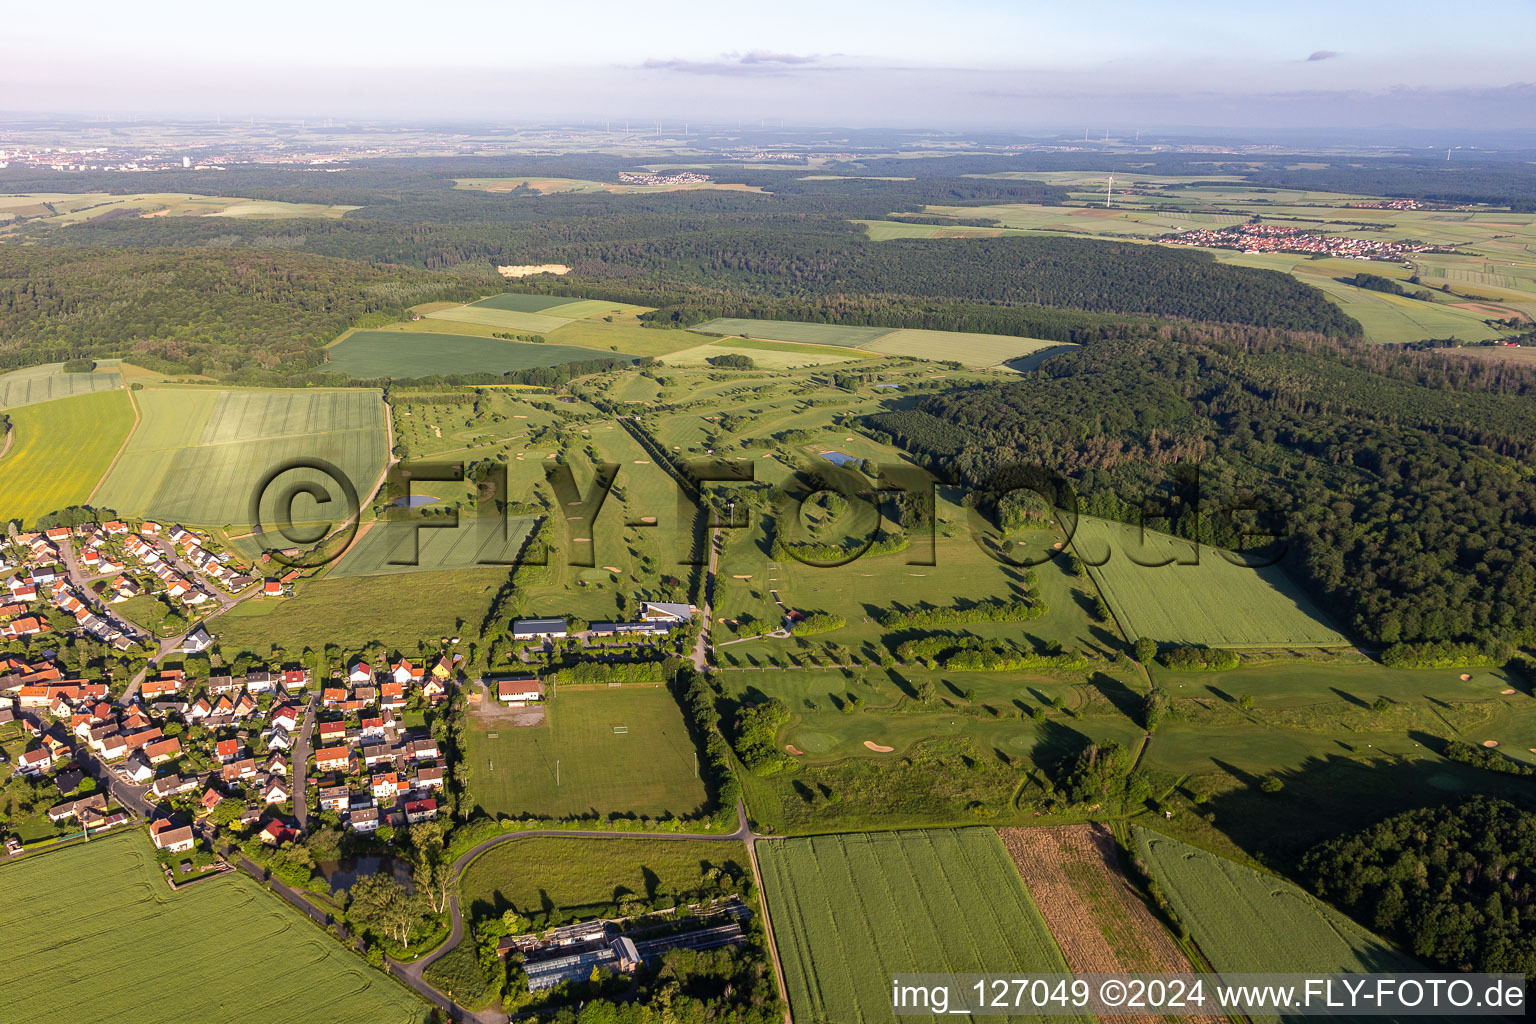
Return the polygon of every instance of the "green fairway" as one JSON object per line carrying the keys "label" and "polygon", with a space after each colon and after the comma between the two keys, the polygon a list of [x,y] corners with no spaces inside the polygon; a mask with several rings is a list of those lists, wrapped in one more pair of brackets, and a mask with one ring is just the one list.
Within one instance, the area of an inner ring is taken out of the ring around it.
{"label": "green fairway", "polygon": [[1008,365],[1050,348],[1072,348],[1059,342],[986,334],[909,329],[893,331],[863,346],[865,351],[933,360],[952,360],[972,368],[988,368]]}
{"label": "green fairway", "polygon": [[87,373],[62,373],[62,363],[49,363],[10,372],[0,376],[0,409],[8,409],[83,394],[118,388],[122,383],[121,375],[114,370],[102,369]]}
{"label": "green fairway", "polygon": [[9,412],[12,430],[10,449],[0,460],[0,516],[31,522],[43,514],[86,502],[132,429],[135,415],[127,393],[116,389],[24,406]]}
{"label": "green fairway", "polygon": [[426,572],[297,582],[291,598],[246,600],[210,625],[225,651],[267,652],[275,642],[298,649],[333,644],[351,649],[371,641],[402,649],[414,649],[420,637],[456,636],[462,628],[478,629],[494,594],[507,578],[506,569],[466,569],[450,572]]}
{"label": "green fairway", "polygon": [[544,724],[520,727],[498,717],[474,716],[466,733],[466,762],[471,774],[469,801],[490,815],[554,817],[619,814],[690,816],[698,812],[707,798],[702,783],[695,775],[695,750],[676,700],[663,686],[628,686],[593,690],[560,689],[546,705]]}
{"label": "green fairway", "polygon": [[326,368],[363,381],[385,377],[410,378],[442,375],[488,373],[503,374],[519,370],[608,357],[612,354],[586,348],[552,344],[534,344],[465,335],[402,331],[358,331],[331,348]]}
{"label": "green fairway", "polygon": [[859,347],[890,333],[892,328],[849,326],[760,319],[719,318],[689,329],[697,333],[727,336],[741,336],[754,339],[850,347]]}
{"label": "green fairway", "polygon": [[[159,1024],[301,1024],[321,1020],[331,1024],[409,1024],[426,1020],[429,1007],[403,986],[369,966],[285,902],[242,875],[227,875],[180,892],[169,891],[148,840],[137,830],[11,864],[0,869],[8,894],[0,918],[15,947],[26,951],[8,969],[5,990],[7,1018],[42,1024],[102,1024],[109,1021],[155,1021]],[[188,971],[197,964],[217,965],[216,978],[205,983],[190,981]]]}
{"label": "green fairway", "polygon": [[509,565],[516,559],[535,520],[531,518],[475,518],[464,514],[456,527],[450,526],[452,520],[439,519],[417,522],[377,522],[366,526],[354,545],[327,576],[334,579],[353,577],[494,567],[498,564]]}
{"label": "green fairway", "polygon": [[597,839],[530,837],[503,842],[480,856],[465,870],[460,885],[462,908],[476,918],[513,909],[540,927],[554,911],[568,920],[618,916],[621,903],[630,896],[649,898],[661,887],[682,898],[714,889],[704,873],[713,866],[737,877],[750,870],[741,843],[633,838]]}
{"label": "green fairway", "polygon": [[[1235,565],[1214,548],[1197,546],[1170,536],[1089,517],[1080,517],[1071,544],[1084,561],[1130,640],[1145,636],[1157,641],[1224,647],[1346,646],[1348,639],[1324,622],[1318,610],[1277,567],[1253,569]],[[1179,564],[1197,558],[1199,564]]]}
{"label": "green fairway", "polygon": [[[1067,964],[996,833],[988,829],[964,829],[834,835],[760,842],[756,847],[793,1015],[800,1024],[841,1024],[888,1019],[891,1013],[891,976],[898,973],[1067,972]],[[1013,1020],[1087,1020],[1081,1016],[1009,1016]],[[911,1020],[938,1020],[933,1015],[916,1015]]]}
{"label": "green fairway", "polygon": [[[388,454],[382,402],[377,391],[295,390],[220,391],[164,388],[136,393],[143,420],[97,495],[98,502],[123,514],[201,525],[249,524],[250,504],[265,475],[297,459],[320,459],[335,466],[349,479],[361,500],[369,493],[383,468]],[[262,510],[265,523],[279,522],[278,497],[288,484],[303,480],[320,484],[335,502],[335,516],[318,508],[308,496],[294,501],[292,511],[295,522],[310,517],[339,522],[345,501],[337,484],[315,470],[295,470],[282,474],[279,487],[268,490]]]}
{"label": "green fairway", "polygon": [[1212,966],[1219,972],[1412,972],[1424,969],[1417,962],[1290,883],[1137,826],[1133,830],[1135,850]]}

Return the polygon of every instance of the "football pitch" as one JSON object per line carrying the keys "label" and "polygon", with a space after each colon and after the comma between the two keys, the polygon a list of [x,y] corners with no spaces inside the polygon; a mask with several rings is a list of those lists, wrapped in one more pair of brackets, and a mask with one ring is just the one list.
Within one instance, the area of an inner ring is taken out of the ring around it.
{"label": "football pitch", "polygon": [[544,725],[518,727],[503,719],[473,714],[466,736],[466,757],[471,773],[469,799],[490,815],[557,817],[621,814],[686,816],[697,812],[707,799],[703,784],[695,774],[695,751],[678,704],[665,688],[657,686],[627,686],[592,690],[560,689],[546,704]]}

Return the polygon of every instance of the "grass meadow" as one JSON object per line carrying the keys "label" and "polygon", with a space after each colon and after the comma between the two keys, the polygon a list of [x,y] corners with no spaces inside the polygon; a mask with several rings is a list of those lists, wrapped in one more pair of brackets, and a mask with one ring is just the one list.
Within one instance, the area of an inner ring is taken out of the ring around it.
{"label": "grass meadow", "polygon": [[[890,976],[900,973],[1067,972],[1067,964],[996,833],[986,828],[832,835],[760,842],[756,847],[794,1019],[804,1024],[828,1024],[887,1019],[891,1013]],[[918,1015],[911,1020],[936,1020],[940,1018]],[[1051,1020],[1087,1020],[1065,1015]]]}
{"label": "grass meadow", "polygon": [[709,367],[708,359],[731,354],[743,355],[752,359],[756,367],[775,370],[793,369],[799,367],[852,362],[864,357],[855,349],[839,349],[829,346],[797,345],[788,343],[738,339],[732,342],[717,342],[698,346],[667,354],[660,360],[670,365],[692,367]]}
{"label": "grass meadow", "polygon": [[334,644],[351,650],[373,641],[402,650],[414,649],[419,638],[456,636],[463,629],[477,631],[494,595],[507,578],[507,570],[492,568],[298,581],[290,598],[247,600],[209,624],[225,652],[267,653],[275,642],[296,649]]}
{"label": "grass meadow", "polygon": [[385,377],[405,379],[441,375],[487,373],[503,374],[528,368],[545,367],[605,357],[611,353],[569,345],[528,343],[460,334],[413,331],[372,330],[355,332],[330,348],[326,369],[365,381]]}
{"label": "grass meadow", "polygon": [[401,522],[389,521],[366,524],[350,551],[326,574],[330,579],[496,567],[500,564],[509,566],[518,556],[535,520],[530,518],[476,518],[462,514],[456,527],[447,519]]}
{"label": "grass meadow", "polygon": [[[242,875],[227,875],[174,893],[166,885],[148,840],[136,830],[0,867],[8,894],[0,919],[17,948],[27,950],[8,969],[5,990],[7,1016],[40,1024],[83,1024],[127,1020],[152,1020],[166,1024],[304,1024],[321,1019],[332,1024],[413,1024],[426,1020],[429,1007],[398,983],[371,967],[282,901]],[[213,970],[207,978],[194,977],[198,964]]]}
{"label": "grass meadow", "polygon": [[90,497],[134,426],[134,409],[127,392],[115,389],[23,406],[8,412],[12,428],[11,448],[0,460],[0,516],[32,522],[41,515],[73,505],[82,504]]}
{"label": "grass meadow", "polygon": [[73,396],[118,388],[122,383],[122,376],[113,369],[101,369],[88,373],[61,373],[62,363],[50,363],[17,370],[0,376],[0,409],[9,409]]}
{"label": "grass meadow", "polygon": [[506,331],[539,334],[553,331],[571,322],[570,318],[550,313],[535,313],[471,305],[465,305],[425,314],[427,319],[449,323],[467,323],[483,325]]}
{"label": "grass meadow", "polygon": [[463,873],[460,884],[461,906],[474,917],[514,909],[540,927],[556,912],[567,920],[614,916],[622,899],[629,896],[649,897],[661,886],[676,894],[693,894],[708,885],[703,874],[710,867],[727,868],[734,876],[748,869],[744,846],[738,843],[618,837],[612,839],[528,837],[500,844],[478,857]]}
{"label": "grass meadow", "polygon": [[1205,957],[1218,972],[1415,972],[1423,969],[1417,962],[1291,883],[1140,827],[1133,827],[1133,846]]}
{"label": "grass meadow", "polygon": [[596,689],[559,689],[546,705],[543,725],[515,727],[492,718],[473,717],[466,735],[466,758],[471,774],[469,800],[492,816],[572,817],[590,815],[686,816],[697,812],[707,799],[702,782],[695,775],[695,750],[679,707],[667,689],[655,685]]}
{"label": "grass meadow", "polygon": [[[349,478],[361,499],[370,491],[388,457],[383,406],[378,392],[370,390],[275,390],[219,391],[200,389],[149,388],[135,394],[143,419],[96,496],[98,502],[123,514],[200,525],[249,524],[251,501],[264,475],[296,458],[321,459],[334,465]],[[302,480],[316,482],[342,506],[345,502],[335,483],[314,470],[294,470],[279,478],[284,485]],[[299,498],[292,509],[296,521],[317,513],[324,520],[340,519],[317,508],[310,498]],[[278,522],[277,488],[261,511],[265,522]]]}
{"label": "grass meadow", "polygon": [[890,332],[865,345],[863,350],[888,355],[906,356],[931,360],[952,360],[974,369],[1004,367],[1050,348],[1067,347],[1058,342],[998,335],[911,329],[903,329]]}
{"label": "grass meadow", "polygon": [[1145,636],[1157,641],[1224,647],[1320,647],[1348,645],[1347,639],[1323,620],[1321,614],[1278,567],[1253,569],[1232,564],[1217,548],[1198,547],[1181,539],[1116,523],[1080,516],[1070,544],[1090,567],[1090,572],[1130,641]]}

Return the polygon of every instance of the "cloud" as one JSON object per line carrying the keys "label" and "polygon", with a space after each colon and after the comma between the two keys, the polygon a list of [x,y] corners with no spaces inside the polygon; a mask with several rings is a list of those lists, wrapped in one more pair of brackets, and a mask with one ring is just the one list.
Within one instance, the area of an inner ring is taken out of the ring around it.
{"label": "cloud", "polygon": [[1341,55],[1338,52],[1329,50],[1317,50],[1310,54],[1306,59],[1307,62],[1317,62],[1324,61],[1336,58]]}
{"label": "cloud", "polygon": [[646,70],[670,71],[689,74],[729,76],[767,76],[788,74],[793,70],[830,70],[820,63],[821,55],[802,55],[759,50],[743,53],[727,53],[715,60],[692,60],[677,58],[665,59],[649,58],[639,66]]}

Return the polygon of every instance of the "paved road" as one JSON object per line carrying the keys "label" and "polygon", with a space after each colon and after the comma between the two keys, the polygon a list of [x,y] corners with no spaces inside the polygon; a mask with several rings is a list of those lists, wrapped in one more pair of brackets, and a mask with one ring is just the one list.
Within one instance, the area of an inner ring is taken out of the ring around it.
{"label": "paved road", "polygon": [[305,709],[300,733],[291,758],[292,774],[291,778],[295,816],[300,832],[307,832],[308,806],[306,784],[307,761],[310,751],[312,734],[316,718],[315,710],[321,695],[317,692],[311,695]]}
{"label": "paved road", "polygon": [[[120,779],[86,744],[76,742],[72,746],[76,760],[82,769],[106,789],[108,793],[114,800],[132,813],[142,818],[147,817],[155,804],[149,789]],[[19,713],[21,717],[40,729],[49,724],[33,712],[24,710]]]}
{"label": "paved road", "polygon": [[711,529],[709,542],[708,562],[703,588],[701,614],[702,627],[692,655],[695,670],[701,673],[710,671],[709,658],[712,652],[710,641],[712,621],[712,599],[715,581],[721,537],[719,528]]}
{"label": "paved road", "polygon": [[60,540],[58,547],[65,568],[68,581],[79,596],[92,611],[113,626],[138,641],[148,638],[148,633],[141,628],[124,620],[103,603],[91,588],[92,582],[115,574],[91,577],[78,562],[73,551],[73,538]]}
{"label": "paved road", "polygon": [[[755,852],[755,843],[760,837],[753,832],[743,803],[738,801],[738,829],[731,834],[582,831],[561,829],[539,829],[506,834],[483,842],[459,857],[452,866],[457,878],[475,858],[496,846],[521,839],[537,837],[554,837],[620,841],[633,839],[695,841],[726,843],[740,842],[745,846],[752,866],[771,955],[781,992],[784,992],[782,970],[762,890]],[[464,925],[458,901],[457,883],[449,896],[451,927],[450,936],[433,951],[413,963],[406,964],[390,961],[391,971],[419,992],[435,991],[425,983],[423,976],[425,969],[459,945],[464,937]],[[502,1024],[509,1019],[501,1010],[471,1011],[454,1003],[451,1011],[457,1019],[473,1020],[482,1024]]]}

